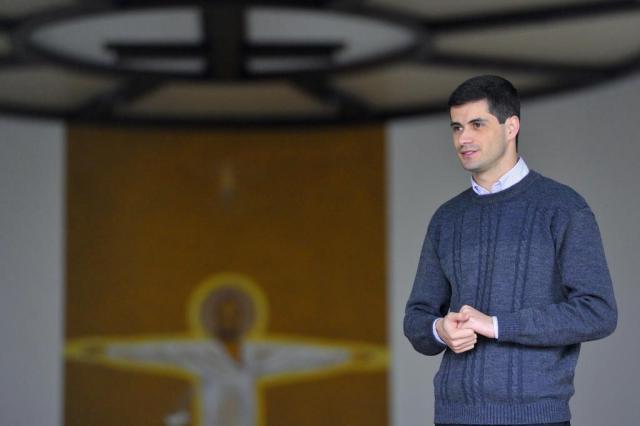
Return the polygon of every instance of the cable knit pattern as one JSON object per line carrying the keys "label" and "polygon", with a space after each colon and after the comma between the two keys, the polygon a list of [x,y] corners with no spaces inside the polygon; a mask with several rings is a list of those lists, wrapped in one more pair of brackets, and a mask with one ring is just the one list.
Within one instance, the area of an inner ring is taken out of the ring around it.
{"label": "cable knit pattern", "polygon": [[[439,370],[434,379],[436,403],[435,423],[488,424],[522,424],[562,422],[570,419],[568,400],[574,394],[573,379],[581,342],[602,338],[613,332],[617,323],[617,309],[599,230],[592,212],[583,198],[572,189],[532,171],[516,185],[498,193],[481,196],[468,189],[440,207],[431,220],[423,246],[414,285],[406,306],[404,332],[416,350],[426,355],[435,355],[446,349]],[[466,303],[487,314],[497,316],[500,331],[498,340],[479,338],[475,349],[457,355],[438,342],[432,334],[432,322],[450,311],[458,311]]]}

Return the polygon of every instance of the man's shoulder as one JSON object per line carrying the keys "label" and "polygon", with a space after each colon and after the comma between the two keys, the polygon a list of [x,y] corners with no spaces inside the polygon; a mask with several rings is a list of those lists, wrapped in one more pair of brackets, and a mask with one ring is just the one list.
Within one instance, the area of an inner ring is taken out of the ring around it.
{"label": "man's shoulder", "polygon": [[438,221],[445,220],[448,218],[455,217],[457,213],[467,208],[468,204],[469,204],[472,190],[471,188],[467,188],[458,194],[442,204],[438,207],[432,217],[432,221]]}
{"label": "man's shoulder", "polygon": [[546,207],[567,210],[578,210],[589,207],[584,197],[578,193],[575,189],[570,186],[540,174],[536,182],[536,188],[535,195]]}

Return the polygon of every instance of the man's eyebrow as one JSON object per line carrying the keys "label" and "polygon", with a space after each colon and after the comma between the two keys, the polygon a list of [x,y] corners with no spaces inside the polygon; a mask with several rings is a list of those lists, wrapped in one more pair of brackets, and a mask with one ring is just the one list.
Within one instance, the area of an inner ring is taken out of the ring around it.
{"label": "man's eyebrow", "polygon": [[[488,121],[486,118],[477,117],[479,118],[474,118],[468,121],[469,124],[478,123],[484,123]],[[450,124],[451,127],[456,126],[461,126],[461,123],[460,123],[456,121],[451,121]]]}

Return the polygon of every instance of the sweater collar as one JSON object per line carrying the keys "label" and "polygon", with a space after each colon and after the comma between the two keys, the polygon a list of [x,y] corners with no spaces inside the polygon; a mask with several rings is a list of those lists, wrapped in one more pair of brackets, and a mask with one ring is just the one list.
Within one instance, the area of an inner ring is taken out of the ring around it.
{"label": "sweater collar", "polygon": [[523,179],[528,173],[529,169],[522,157],[519,157],[518,161],[511,169],[498,179],[498,181],[494,183],[490,191],[477,184],[472,175],[471,177],[471,188],[479,195],[486,195],[499,192],[507,189]]}
{"label": "sweater collar", "polygon": [[512,197],[523,192],[534,182],[538,179],[541,175],[535,171],[530,169],[528,174],[518,182],[508,188],[496,193],[492,193],[484,195],[480,195],[476,193],[470,187],[467,191],[470,195],[470,197],[473,202],[487,204],[498,202]]}

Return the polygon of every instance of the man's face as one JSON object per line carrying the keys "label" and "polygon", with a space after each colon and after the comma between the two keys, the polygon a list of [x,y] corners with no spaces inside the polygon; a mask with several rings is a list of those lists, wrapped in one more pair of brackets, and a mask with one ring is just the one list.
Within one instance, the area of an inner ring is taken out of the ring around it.
{"label": "man's face", "polygon": [[507,166],[517,155],[515,151],[515,135],[513,131],[512,120],[517,120],[516,116],[508,119],[501,125],[497,118],[489,112],[487,100],[480,100],[457,106],[451,107],[450,112],[454,146],[458,157],[464,169],[474,174],[479,174],[494,171],[508,170]]}

